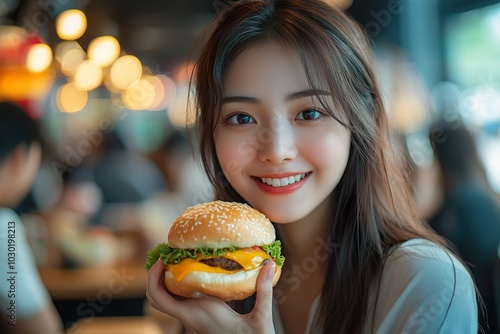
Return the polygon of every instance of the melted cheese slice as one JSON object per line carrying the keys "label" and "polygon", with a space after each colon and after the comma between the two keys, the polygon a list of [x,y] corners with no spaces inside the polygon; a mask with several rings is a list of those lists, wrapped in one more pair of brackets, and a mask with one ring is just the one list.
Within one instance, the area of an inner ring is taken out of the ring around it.
{"label": "melted cheese slice", "polygon": [[227,252],[220,257],[226,258],[234,261],[240,264],[244,269],[232,270],[226,270],[220,267],[214,267],[198,261],[205,259],[213,258],[216,256],[199,256],[195,259],[187,258],[176,264],[168,264],[166,267],[167,270],[171,271],[177,281],[181,281],[190,271],[197,271],[210,273],[229,274],[233,274],[242,270],[251,270],[260,266],[264,260],[265,260],[271,257],[261,249],[255,249],[246,248],[242,249],[239,249],[233,252]]}

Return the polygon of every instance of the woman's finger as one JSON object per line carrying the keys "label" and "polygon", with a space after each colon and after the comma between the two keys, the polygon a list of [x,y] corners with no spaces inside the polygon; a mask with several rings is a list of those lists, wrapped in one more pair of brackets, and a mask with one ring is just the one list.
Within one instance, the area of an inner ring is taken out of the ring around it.
{"label": "woman's finger", "polygon": [[160,283],[164,285],[162,281],[163,281],[164,271],[164,267],[163,262],[160,257],[157,261],[151,268],[148,275],[147,285],[146,288],[147,294],[150,294],[149,289],[157,286],[161,288]]}
{"label": "woman's finger", "polygon": [[149,299],[149,302],[152,308],[154,308],[154,309],[163,313],[165,313],[165,311],[153,300]]}
{"label": "woman's finger", "polygon": [[181,319],[181,317],[184,312],[184,305],[173,297],[167,290],[164,283],[164,267],[163,262],[160,258],[153,266],[148,273],[146,294],[152,306],[156,309],[169,314],[177,318]]}
{"label": "woman's finger", "polygon": [[273,286],[273,280],[276,268],[276,262],[271,261],[263,267],[258,277],[256,290],[257,292],[255,306],[251,313],[251,321],[253,326],[260,328],[260,332],[267,332],[268,327],[272,326],[272,308]]}
{"label": "woman's finger", "polygon": [[271,333],[273,328],[272,317],[272,282],[276,267],[274,262],[268,263],[262,268],[257,281],[257,299],[256,304],[253,310],[250,314],[243,316],[238,314],[224,302],[218,298],[201,294],[196,294],[195,298],[190,298],[179,300],[174,296],[169,293],[164,284],[164,266],[162,261],[158,261],[151,269],[148,274],[147,291],[147,297],[152,307],[157,310],[168,314],[180,320],[187,328],[191,328],[195,332],[215,333],[241,331],[242,332]]}

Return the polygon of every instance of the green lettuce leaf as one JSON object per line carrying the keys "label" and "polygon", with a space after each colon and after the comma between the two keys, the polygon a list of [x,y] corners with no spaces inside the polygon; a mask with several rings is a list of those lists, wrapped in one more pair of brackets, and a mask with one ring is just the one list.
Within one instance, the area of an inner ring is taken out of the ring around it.
{"label": "green lettuce leaf", "polygon": [[[148,272],[158,259],[162,257],[164,265],[171,263],[179,263],[185,258],[195,258],[199,255],[208,256],[221,256],[227,252],[232,252],[237,249],[233,247],[216,249],[212,248],[178,249],[171,248],[165,243],[159,243],[154,249],[147,251],[147,255],[146,262],[144,267]],[[281,241],[276,241],[272,243],[273,244],[261,246],[262,249],[272,257],[279,266],[282,266],[284,262],[284,258],[281,254]]]}
{"label": "green lettuce leaf", "polygon": [[278,266],[282,267],[284,263],[285,259],[281,254],[281,243],[278,239],[271,244],[261,246],[262,249],[273,258]]}

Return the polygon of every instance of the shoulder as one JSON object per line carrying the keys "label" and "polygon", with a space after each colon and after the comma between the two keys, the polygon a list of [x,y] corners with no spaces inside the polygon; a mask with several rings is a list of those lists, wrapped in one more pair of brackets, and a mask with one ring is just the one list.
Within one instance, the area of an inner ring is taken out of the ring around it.
{"label": "shoulder", "polygon": [[483,210],[486,208],[500,213],[500,200],[492,190],[481,184],[468,182],[454,188],[447,192],[447,197],[452,199],[462,208],[479,210]]}
{"label": "shoulder", "polygon": [[22,224],[21,219],[17,213],[11,209],[7,208],[0,207],[0,238],[2,239],[7,238],[8,233],[12,235],[24,234],[24,227]]}
{"label": "shoulder", "polygon": [[385,263],[377,298],[375,314],[375,325],[381,326],[384,330],[404,332],[422,331],[428,333],[437,332],[441,330],[448,330],[469,328],[471,332],[477,332],[477,307],[474,283],[467,269],[451,252],[444,248],[427,240],[421,239],[412,239],[394,247],[388,255]]}
{"label": "shoulder", "polygon": [[411,276],[432,273],[442,276],[455,275],[457,271],[468,276],[468,271],[462,263],[447,249],[430,241],[423,239],[412,239],[393,247],[388,254],[384,268],[384,272],[396,271],[407,276]]}
{"label": "shoulder", "polygon": [[20,218],[19,217],[15,211],[9,208],[1,207],[0,208],[0,223],[6,223],[10,220],[11,221],[19,221]]}
{"label": "shoulder", "polygon": [[[41,310],[50,302],[50,298],[39,276],[37,267],[30,246],[26,237],[24,227],[19,216],[12,209],[0,208],[0,245],[7,245],[4,250],[0,251],[0,268],[10,268],[10,271],[14,272],[15,284],[21,292],[17,294],[14,288],[12,291],[10,284],[0,284],[0,295],[5,296],[11,294],[16,303],[16,312],[18,319],[33,315]],[[6,307],[9,300],[0,298],[0,309]],[[5,279],[9,278],[5,275]]]}
{"label": "shoulder", "polygon": [[441,294],[448,293],[454,294],[464,292],[460,290],[474,290],[474,286],[472,278],[469,271],[456,256],[447,249],[430,241],[423,239],[412,239],[394,247],[388,255],[386,260],[382,277],[382,283],[398,284],[404,286],[405,284],[422,285],[422,288],[431,292],[438,289]]}

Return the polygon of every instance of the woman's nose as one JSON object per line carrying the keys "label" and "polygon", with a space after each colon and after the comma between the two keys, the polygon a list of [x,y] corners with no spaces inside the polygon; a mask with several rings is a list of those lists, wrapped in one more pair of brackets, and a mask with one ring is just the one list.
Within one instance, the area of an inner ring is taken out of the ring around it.
{"label": "woman's nose", "polygon": [[264,162],[269,162],[278,165],[284,163],[285,161],[292,160],[297,156],[297,149],[295,143],[295,136],[293,128],[290,124],[281,124],[280,126],[268,128],[269,129],[262,130],[261,141],[258,154],[259,159]]}

